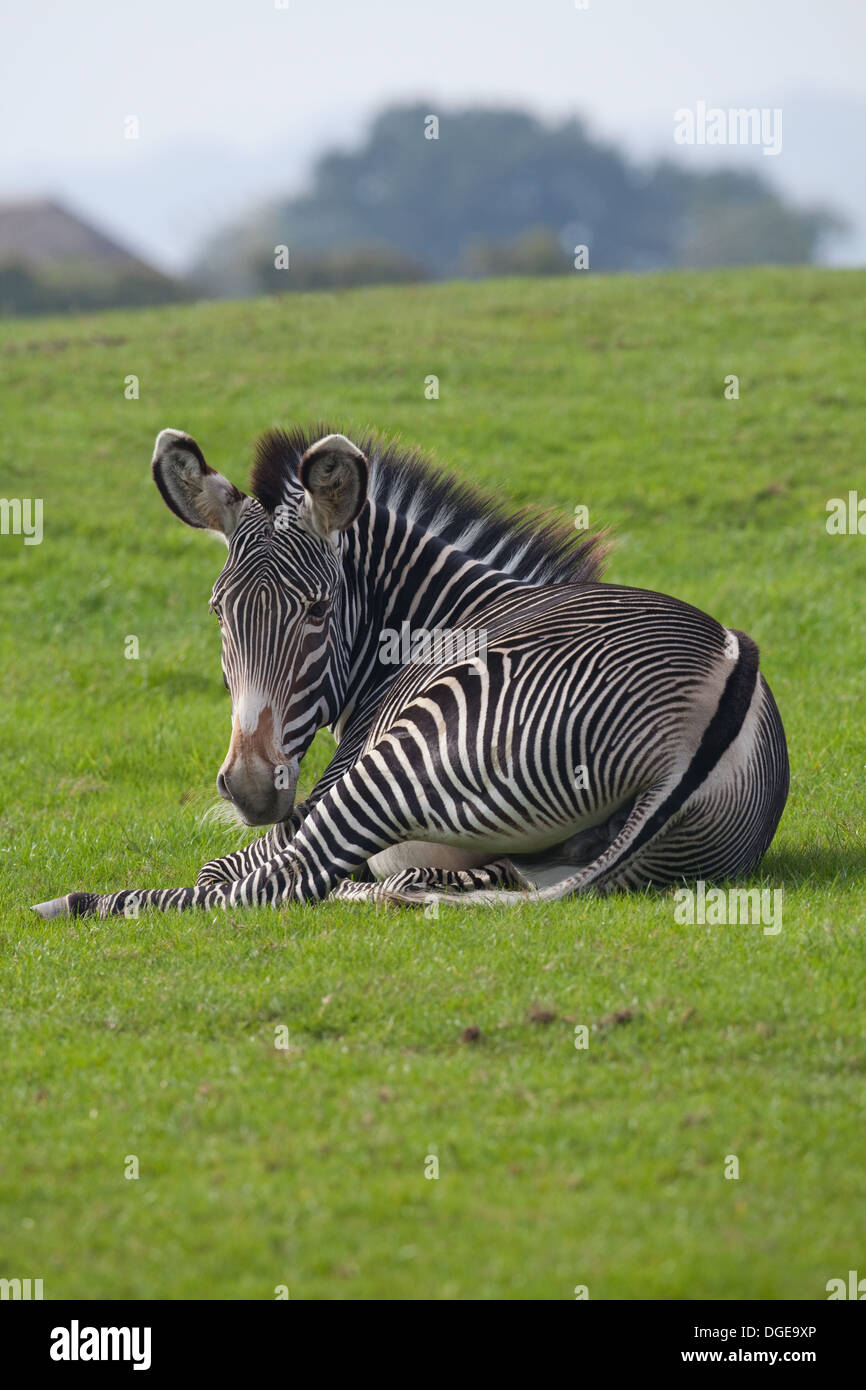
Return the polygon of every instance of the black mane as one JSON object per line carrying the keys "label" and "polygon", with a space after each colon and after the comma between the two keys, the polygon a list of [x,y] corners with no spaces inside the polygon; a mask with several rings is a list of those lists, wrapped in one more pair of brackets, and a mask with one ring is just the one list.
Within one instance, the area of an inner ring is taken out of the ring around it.
{"label": "black mane", "polygon": [[[370,495],[378,505],[394,509],[473,557],[532,583],[586,583],[600,580],[606,545],[603,535],[576,531],[569,523],[528,507],[513,513],[490,496],[430,463],[420,452],[368,432],[362,436],[348,435],[367,456],[370,466]],[[298,469],[301,457],[313,443],[336,430],[324,423],[310,429],[270,430],[258,440],[250,482],[251,492],[268,512],[299,494]]]}

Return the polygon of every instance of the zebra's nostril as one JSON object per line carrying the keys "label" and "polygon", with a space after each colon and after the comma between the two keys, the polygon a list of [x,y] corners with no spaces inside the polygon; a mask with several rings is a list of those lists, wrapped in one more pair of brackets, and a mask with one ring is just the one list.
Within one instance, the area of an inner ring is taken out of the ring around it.
{"label": "zebra's nostril", "polygon": [[221,770],[218,774],[216,783],[219,794],[223,799],[230,800],[232,799],[224,773]]}

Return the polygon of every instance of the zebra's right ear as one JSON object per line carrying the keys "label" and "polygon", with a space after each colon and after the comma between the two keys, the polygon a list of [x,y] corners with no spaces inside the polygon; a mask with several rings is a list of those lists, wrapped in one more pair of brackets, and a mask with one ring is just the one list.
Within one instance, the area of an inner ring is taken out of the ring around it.
{"label": "zebra's right ear", "polygon": [[298,518],[302,527],[333,546],[337,544],[340,533],[344,531],[357,519],[367,499],[368,485],[368,462],[362,451],[342,434],[331,434],[318,441],[307,449],[300,461],[298,475],[305,494]]}
{"label": "zebra's right ear", "polygon": [[247,498],[228,479],[207,465],[201,450],[193,438],[183,432],[165,428],[157,436],[152,463],[154,481],[168,507],[189,526],[218,532],[228,541],[236,528],[241,507]]}

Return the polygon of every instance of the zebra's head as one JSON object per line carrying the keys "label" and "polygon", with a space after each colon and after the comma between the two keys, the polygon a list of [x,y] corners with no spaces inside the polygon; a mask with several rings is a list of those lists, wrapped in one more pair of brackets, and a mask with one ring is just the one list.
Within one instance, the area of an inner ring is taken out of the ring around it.
{"label": "zebra's head", "polygon": [[345,698],[347,637],[341,630],[344,533],[357,518],[367,497],[367,462],[362,452],[342,435],[327,435],[305,451],[279,505],[269,507],[243,493],[206,463],[200,448],[190,436],[168,428],[158,435],[152,465],[154,479],[168,507],[188,525],[220,534],[229,546],[227,560],[213,588],[211,607],[221,625],[223,678],[232,698],[232,736],[216,782],[221,796],[233,803],[249,825],[273,824],[292,812],[300,763],[316,731],[338,717]]}

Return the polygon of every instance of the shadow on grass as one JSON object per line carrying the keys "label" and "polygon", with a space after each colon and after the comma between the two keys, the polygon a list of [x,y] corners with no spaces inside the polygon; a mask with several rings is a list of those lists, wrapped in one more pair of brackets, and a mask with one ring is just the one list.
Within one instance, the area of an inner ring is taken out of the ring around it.
{"label": "shadow on grass", "polygon": [[798,887],[806,884],[821,885],[835,885],[843,883],[859,886],[866,881],[866,845],[840,845],[831,847],[821,846],[805,846],[786,849],[770,850],[760,867],[758,876],[765,881],[783,882],[788,887]]}

